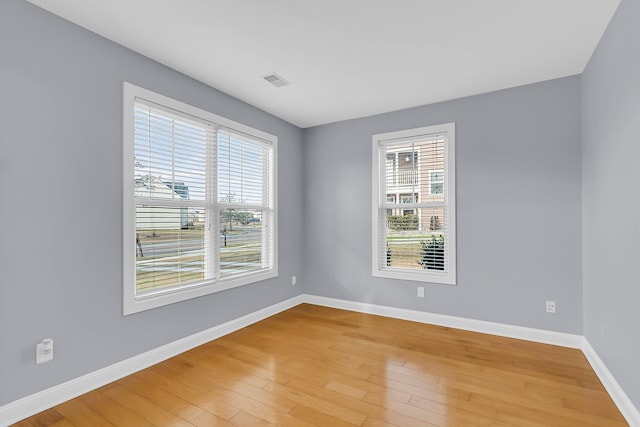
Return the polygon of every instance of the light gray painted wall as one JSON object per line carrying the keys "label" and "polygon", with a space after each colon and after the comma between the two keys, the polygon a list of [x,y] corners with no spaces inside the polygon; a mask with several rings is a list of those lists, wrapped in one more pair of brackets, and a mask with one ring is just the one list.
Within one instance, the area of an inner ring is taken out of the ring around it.
{"label": "light gray painted wall", "polygon": [[[285,299],[299,292],[289,282],[301,264],[302,155],[301,130],[291,125],[20,0],[0,1],[0,238],[0,405],[103,367]],[[122,212],[121,190],[122,80],[133,83],[279,136],[280,278],[125,317],[122,316]],[[47,336],[55,340],[55,361],[42,365],[35,365],[35,344]]]}
{"label": "light gray painted wall", "polygon": [[640,33],[640,1],[623,0],[583,74],[582,89],[583,231],[584,334],[635,405],[640,409],[640,311],[637,307],[640,303],[640,204],[638,188],[640,181]]}
{"label": "light gray painted wall", "polygon": [[[306,292],[318,295],[517,325],[578,334],[582,333],[580,153],[580,78],[575,76],[452,101],[306,129],[304,136],[305,200],[304,279]],[[458,286],[427,284],[424,300],[416,297],[417,282],[373,278],[371,274],[371,221],[372,134],[445,123],[456,122]],[[546,299],[557,301],[558,314],[545,314]]]}

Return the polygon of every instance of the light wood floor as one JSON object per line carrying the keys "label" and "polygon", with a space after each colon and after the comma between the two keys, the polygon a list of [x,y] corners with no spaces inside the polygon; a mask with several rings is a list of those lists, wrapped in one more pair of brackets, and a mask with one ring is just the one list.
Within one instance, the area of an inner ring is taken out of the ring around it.
{"label": "light wood floor", "polygon": [[46,426],[70,427],[131,426],[391,426],[623,426],[627,425],[580,351],[564,348],[304,304],[60,405],[16,424],[21,427]]}

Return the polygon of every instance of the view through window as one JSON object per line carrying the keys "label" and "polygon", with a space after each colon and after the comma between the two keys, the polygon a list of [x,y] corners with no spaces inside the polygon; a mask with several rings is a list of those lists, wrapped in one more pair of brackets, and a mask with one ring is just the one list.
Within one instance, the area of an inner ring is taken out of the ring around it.
{"label": "view through window", "polygon": [[373,251],[374,263],[373,275],[445,283],[455,283],[455,175],[453,167],[454,147],[454,127],[450,124],[374,136],[374,247]]}

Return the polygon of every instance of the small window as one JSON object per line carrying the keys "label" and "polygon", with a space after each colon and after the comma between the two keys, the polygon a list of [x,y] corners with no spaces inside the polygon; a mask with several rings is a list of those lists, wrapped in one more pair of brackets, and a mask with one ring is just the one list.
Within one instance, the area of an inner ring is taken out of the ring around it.
{"label": "small window", "polygon": [[454,124],[444,125],[373,135],[373,276],[449,284],[455,284],[456,256],[455,247],[455,146]]}
{"label": "small window", "polygon": [[135,86],[125,83],[124,90],[124,303],[125,315],[277,276],[275,180],[276,138],[267,134]]}

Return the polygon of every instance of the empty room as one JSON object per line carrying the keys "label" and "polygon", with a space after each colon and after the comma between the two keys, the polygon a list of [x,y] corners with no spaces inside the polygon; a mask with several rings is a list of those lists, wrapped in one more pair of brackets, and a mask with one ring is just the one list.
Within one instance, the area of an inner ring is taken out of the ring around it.
{"label": "empty room", "polygon": [[640,426],[640,243],[640,203],[636,197],[640,176],[640,1],[632,0],[295,1],[291,0],[1,0],[0,11],[0,426],[370,426]]}

